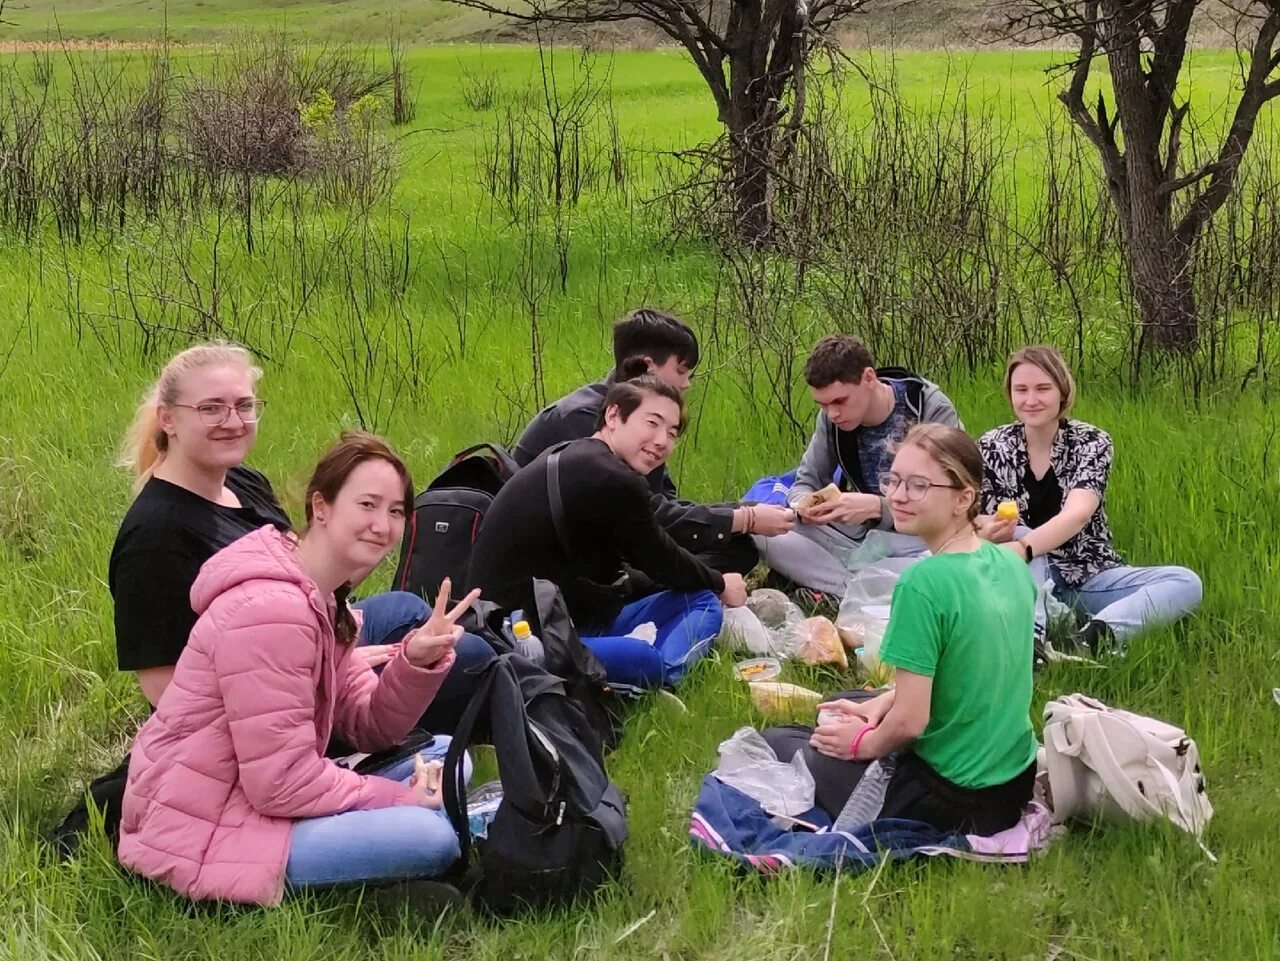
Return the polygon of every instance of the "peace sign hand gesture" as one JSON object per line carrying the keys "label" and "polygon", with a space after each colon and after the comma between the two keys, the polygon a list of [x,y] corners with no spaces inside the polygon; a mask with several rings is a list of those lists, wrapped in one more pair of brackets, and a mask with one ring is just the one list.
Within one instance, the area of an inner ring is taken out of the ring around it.
{"label": "peace sign hand gesture", "polygon": [[404,641],[405,655],[413,666],[429,669],[446,666],[443,662],[452,660],[454,647],[464,631],[456,622],[471,606],[480,594],[479,589],[474,589],[450,611],[451,580],[447,578],[441,584],[440,591],[430,617],[424,624],[407,635]]}

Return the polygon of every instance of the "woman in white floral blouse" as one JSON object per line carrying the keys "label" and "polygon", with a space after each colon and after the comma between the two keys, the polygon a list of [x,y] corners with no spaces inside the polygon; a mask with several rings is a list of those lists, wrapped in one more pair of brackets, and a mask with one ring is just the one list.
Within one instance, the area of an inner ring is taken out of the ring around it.
{"label": "woman in white floral blouse", "polygon": [[[1051,578],[1055,595],[1089,619],[1070,639],[1076,653],[1093,655],[1123,649],[1128,639],[1150,627],[1178,619],[1196,608],[1203,594],[1199,576],[1184,567],[1131,567],[1114,550],[1105,510],[1105,494],[1113,453],[1111,438],[1102,429],[1067,417],[1075,397],[1075,382],[1060,352],[1050,347],[1025,347],[1011,356],[1003,383],[1018,421],[987,432],[978,442],[984,458],[983,513],[978,522],[982,536],[1011,548],[1031,564],[1038,583]],[[996,514],[1000,504],[1008,500],[1017,504],[1017,517],[1004,518]],[[1043,631],[1043,610],[1038,612],[1038,634]]]}

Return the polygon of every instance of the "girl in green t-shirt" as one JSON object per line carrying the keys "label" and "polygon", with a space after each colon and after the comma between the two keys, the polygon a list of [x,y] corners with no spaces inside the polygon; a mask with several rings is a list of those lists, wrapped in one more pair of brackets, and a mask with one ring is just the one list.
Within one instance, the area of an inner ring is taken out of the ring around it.
{"label": "girl in green t-shirt", "polygon": [[1033,792],[1037,743],[1030,721],[1035,587],[1024,562],[1012,553],[979,538],[972,523],[978,512],[983,463],[976,443],[962,431],[936,424],[919,424],[904,437],[891,469],[879,479],[897,531],[922,537],[933,555],[905,570],[894,591],[890,619],[879,658],[894,669],[895,688],[868,702],[838,700],[822,705],[826,719],[812,732],[811,747],[830,757],[862,762],[896,753],[896,763],[880,815],[924,821],[940,829],[990,834],[1015,825]]}

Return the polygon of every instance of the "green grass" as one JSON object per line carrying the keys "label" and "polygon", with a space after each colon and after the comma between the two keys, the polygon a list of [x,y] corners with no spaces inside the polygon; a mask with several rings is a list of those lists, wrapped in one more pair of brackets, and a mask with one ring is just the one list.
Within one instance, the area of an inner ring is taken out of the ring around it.
{"label": "green grass", "polygon": [[[650,705],[633,720],[610,769],[631,796],[632,831],[625,876],[583,911],[499,922],[457,916],[428,931],[378,921],[345,895],[295,900],[276,910],[200,910],[117,875],[100,849],[65,867],[42,863],[37,840],[87,778],[114,764],[144,711],[131,678],[116,674],[105,562],[131,490],[113,463],[115,447],[158,361],[140,356],[128,326],[79,339],[67,309],[67,261],[84,276],[81,299],[101,310],[124,257],[159,243],[165,232],[147,227],[64,255],[50,235],[29,246],[4,238],[0,269],[0,766],[9,773],[0,786],[0,956],[19,958],[463,958],[811,959],[832,958],[1046,958],[1153,959],[1273,957],[1280,923],[1276,893],[1279,711],[1269,691],[1280,682],[1274,590],[1280,565],[1275,405],[1256,392],[1222,388],[1193,405],[1175,383],[1153,382],[1139,394],[1120,386],[1102,358],[1082,374],[1080,416],[1111,431],[1118,451],[1108,506],[1120,549],[1135,563],[1183,563],[1203,573],[1204,608],[1182,627],[1142,638],[1125,660],[1102,669],[1062,666],[1037,677],[1037,702],[1074,689],[1185,725],[1200,744],[1217,813],[1205,838],[1220,860],[1211,866],[1188,838],[1162,826],[1075,831],[1025,869],[942,862],[894,866],[838,884],[800,872],[767,882],[734,874],[688,845],[686,822],[701,777],[715,765],[715,746],[743,723],[761,723],[722,656],[696,669],[683,690],[688,716]],[[434,366],[426,387],[384,414],[384,426],[423,483],[451,452],[481,438],[509,439],[529,406],[529,330],[511,268],[520,252],[519,232],[491,214],[475,175],[475,150],[492,117],[468,112],[458,91],[461,67],[495,71],[509,87],[530,83],[536,62],[526,49],[427,49],[413,51],[424,92],[393,206],[409,217],[413,270],[405,302]],[[568,289],[549,293],[543,312],[547,395],[554,397],[606,369],[608,323],[628,307],[648,300],[673,307],[697,325],[713,304],[716,263],[702,248],[666,243],[650,209],[596,198],[575,214]],[[711,342],[692,397],[696,424],[673,464],[684,494],[709,499],[736,496],[754,476],[795,464],[802,441],[746,406],[722,347]],[[268,359],[262,390],[270,405],[252,461],[296,504],[316,453],[354,416],[342,382],[311,341],[300,337],[286,357]],[[640,152],[687,144],[714,131],[714,119],[693,70],[676,54],[618,54],[613,95],[623,132]],[[973,97],[993,99],[1018,141],[1035,150],[1034,108],[1053,108],[1041,71],[1049,55],[992,53],[965,58]],[[943,384],[974,432],[1008,420],[996,369]],[[221,269],[224,296],[258,290],[289,266],[279,249],[253,256],[227,249]],[[900,57],[904,90],[922,101],[940,86],[948,66],[939,54]],[[1197,96],[1220,101],[1231,60],[1205,53],[1194,64]],[[326,276],[320,306],[306,322],[330,334],[346,285]],[[453,299],[466,289],[469,347],[459,360]],[[796,674],[829,690],[849,682],[835,675]],[[119,6],[122,23],[139,8]]]}

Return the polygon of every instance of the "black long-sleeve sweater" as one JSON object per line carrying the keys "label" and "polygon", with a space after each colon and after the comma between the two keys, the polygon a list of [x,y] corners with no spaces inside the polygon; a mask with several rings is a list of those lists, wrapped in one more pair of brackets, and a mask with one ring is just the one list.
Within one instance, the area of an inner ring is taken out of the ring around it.
{"label": "black long-sleeve sweater", "polygon": [[559,478],[569,550],[560,545],[551,514],[546,451],[505,483],[487,512],[473,548],[468,575],[468,587],[480,587],[484,597],[508,608],[533,609],[531,578],[549,579],[560,587],[570,613],[580,628],[607,626],[630,598],[614,586],[627,563],[669,589],[724,591],[724,578],[677,544],[656,522],[647,481],[627,466],[602,440],[587,438],[570,443],[560,453]]}

